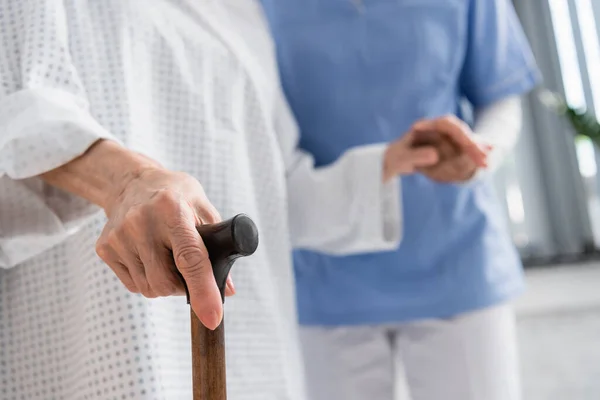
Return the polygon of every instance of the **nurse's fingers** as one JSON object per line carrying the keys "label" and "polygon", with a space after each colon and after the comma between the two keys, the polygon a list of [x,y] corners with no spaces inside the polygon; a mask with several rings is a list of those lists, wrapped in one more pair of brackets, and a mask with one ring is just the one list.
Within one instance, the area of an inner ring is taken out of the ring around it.
{"label": "nurse's fingers", "polygon": [[461,183],[470,180],[476,173],[478,169],[472,160],[465,153],[439,163],[432,167],[426,168],[419,168],[418,171],[432,180],[441,183]]}
{"label": "nurse's fingers", "polygon": [[390,179],[399,175],[406,175],[414,173],[417,168],[434,165],[439,161],[439,155],[435,147],[430,145],[417,147],[413,147],[414,132],[410,132],[388,145],[384,155],[383,166],[383,179],[385,183]]}
{"label": "nurse's fingers", "polygon": [[421,147],[419,148],[415,148],[408,152],[407,156],[407,160],[410,164],[410,169],[412,173],[416,168],[428,167],[436,164],[439,160],[439,155],[437,151],[434,147]]}
{"label": "nurse's fingers", "polygon": [[483,167],[487,166],[487,151],[484,149],[473,139],[471,130],[466,123],[453,115],[428,120],[417,121],[412,127],[413,131],[435,131],[448,137],[460,147],[462,151],[469,155],[478,166]]}

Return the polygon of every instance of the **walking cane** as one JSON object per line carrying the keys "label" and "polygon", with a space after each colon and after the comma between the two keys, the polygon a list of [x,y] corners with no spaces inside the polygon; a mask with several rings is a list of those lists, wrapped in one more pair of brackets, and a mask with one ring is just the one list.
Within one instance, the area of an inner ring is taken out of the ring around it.
{"label": "walking cane", "polygon": [[[192,309],[190,308],[191,317],[193,393],[193,400],[227,400],[224,325],[224,321],[213,331],[206,328],[200,321]],[[258,231],[252,220],[244,214],[238,214],[237,216],[217,224],[199,226],[198,230],[208,251],[215,279],[220,291],[223,303],[227,277],[234,262],[238,257],[253,255],[258,245]],[[189,292],[187,297],[189,305]]]}

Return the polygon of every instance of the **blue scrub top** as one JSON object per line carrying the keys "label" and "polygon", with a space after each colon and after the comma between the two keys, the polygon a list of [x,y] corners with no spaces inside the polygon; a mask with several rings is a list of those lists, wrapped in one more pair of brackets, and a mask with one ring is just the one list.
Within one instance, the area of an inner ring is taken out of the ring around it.
{"label": "blue scrub top", "polygon": [[[262,0],[275,38],[284,89],[301,129],[301,147],[314,155],[318,165],[328,165],[353,146],[394,140],[418,120],[452,113],[464,118],[461,106],[465,101],[473,107],[483,107],[507,96],[525,93],[537,83],[539,74],[511,2],[503,0]],[[338,257],[298,250],[294,255],[300,323],[306,325],[380,324],[414,319],[446,317],[502,302],[520,292],[524,285],[520,260],[510,238],[505,219],[490,181],[484,180],[465,186],[436,183],[419,174],[402,178],[403,214],[403,242],[397,251]]]}

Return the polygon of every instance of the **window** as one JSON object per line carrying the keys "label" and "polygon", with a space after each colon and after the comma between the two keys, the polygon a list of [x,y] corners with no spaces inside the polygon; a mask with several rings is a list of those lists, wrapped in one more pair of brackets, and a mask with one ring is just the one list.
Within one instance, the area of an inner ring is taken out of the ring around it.
{"label": "window", "polygon": [[[571,137],[572,133],[565,120],[552,115],[533,93],[524,102],[524,131],[515,150],[498,172],[495,180],[497,191],[503,201],[505,212],[512,236],[524,259],[544,259],[551,263],[566,259],[573,261],[574,255],[599,254],[593,247],[600,248],[600,152],[588,139]],[[563,94],[571,105],[588,109],[600,114],[600,0],[549,0],[543,1],[513,0],[544,76],[544,86]]]}
{"label": "window", "polygon": [[[599,33],[592,0],[549,0],[550,7],[561,71],[561,76],[564,83],[565,96],[570,105],[589,110],[600,116],[600,47]],[[579,170],[585,186],[586,201],[595,245],[600,248],[600,176],[597,171],[600,163],[600,154],[598,150],[588,138],[575,138],[576,148]]]}

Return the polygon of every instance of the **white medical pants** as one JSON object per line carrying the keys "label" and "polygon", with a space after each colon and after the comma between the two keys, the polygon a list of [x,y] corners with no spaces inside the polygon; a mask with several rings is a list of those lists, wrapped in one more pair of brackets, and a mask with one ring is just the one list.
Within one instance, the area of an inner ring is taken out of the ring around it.
{"label": "white medical pants", "polygon": [[[393,400],[399,384],[404,385],[398,375],[404,375],[409,398],[401,395],[401,400],[521,400],[514,311],[510,305],[502,305],[443,319],[434,319],[378,326],[318,327],[304,327],[301,332],[310,400]],[[398,365],[403,372],[399,373]]]}

